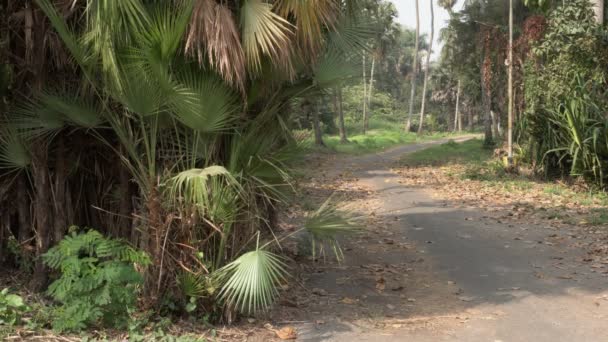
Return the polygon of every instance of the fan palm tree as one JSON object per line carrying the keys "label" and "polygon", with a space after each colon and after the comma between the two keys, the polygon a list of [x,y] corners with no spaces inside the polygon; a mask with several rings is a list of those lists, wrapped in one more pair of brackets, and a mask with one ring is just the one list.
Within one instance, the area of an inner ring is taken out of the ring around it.
{"label": "fan palm tree", "polygon": [[[129,239],[150,254],[154,263],[147,272],[146,291],[151,298],[159,298],[165,288],[171,288],[175,284],[174,269],[197,273],[213,273],[241,256],[253,237],[272,226],[273,211],[277,203],[284,200],[290,181],[286,160],[295,155],[287,151],[291,138],[286,128],[287,105],[295,98],[314,97],[354,75],[356,56],[372,33],[348,18],[347,13],[355,13],[355,1],[322,0],[313,3],[294,0],[278,0],[272,3],[256,0],[217,2],[213,0],[162,2],[139,0],[86,0],[70,2],[70,6],[50,0],[37,0],[36,13],[45,15],[77,69],[71,82],[61,80],[52,85],[41,81],[40,88],[28,100],[8,111],[2,121],[0,159],[3,179],[16,172],[32,173],[34,180],[29,189],[36,194],[35,220],[37,254],[41,255],[68,225],[60,223],[54,232],[50,220],[66,217]],[[110,188],[97,191],[82,187],[79,191],[91,198],[83,206],[73,206],[77,198],[71,187],[84,178],[91,184]],[[92,220],[93,203],[109,212],[117,212],[128,230],[115,229],[116,220]],[[47,209],[50,197],[58,188],[63,196],[63,205]],[[86,146],[93,146],[99,153],[83,157]],[[112,202],[106,197],[115,189],[121,190]],[[246,285],[248,292],[258,284],[254,282]],[[63,216],[64,209],[74,213]],[[35,273],[45,275],[44,268]]]}
{"label": "fan palm tree", "polygon": [[421,107],[420,114],[420,118],[418,130],[418,134],[421,134],[423,129],[424,120],[426,105],[427,89],[427,85],[429,76],[429,72],[431,67],[430,62],[432,51],[434,36],[434,6],[432,0],[430,2],[431,24],[431,30],[429,42],[429,46],[426,57],[426,65],[424,75],[424,81],[423,86]]}

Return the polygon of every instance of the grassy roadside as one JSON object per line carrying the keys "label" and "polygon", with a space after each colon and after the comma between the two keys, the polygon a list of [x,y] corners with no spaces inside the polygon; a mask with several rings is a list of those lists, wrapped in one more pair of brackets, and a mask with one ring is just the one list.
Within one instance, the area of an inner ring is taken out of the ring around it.
{"label": "grassy roadside", "polygon": [[526,213],[539,219],[575,225],[592,226],[608,226],[608,194],[576,180],[549,180],[538,177],[532,172],[523,168],[516,174],[506,172],[500,161],[494,159],[492,151],[483,148],[481,140],[474,139],[460,143],[450,142],[402,156],[398,171],[403,177],[402,183],[434,186],[442,196],[467,205],[496,209],[504,209],[516,212],[520,216]]}
{"label": "grassy roadside", "polygon": [[347,132],[352,132],[348,137],[348,143],[341,143],[338,135],[325,135],[323,137],[326,148],[320,148],[314,145],[314,140],[311,133],[306,134],[306,138],[302,142],[303,148],[307,151],[331,152],[335,153],[356,155],[377,152],[399,145],[413,144],[422,142],[435,140],[447,137],[455,137],[466,134],[466,132],[459,133],[439,132],[427,132],[420,136],[413,132],[405,133],[400,125],[392,123],[379,121],[377,122],[372,122],[366,135],[359,130],[347,127]]}

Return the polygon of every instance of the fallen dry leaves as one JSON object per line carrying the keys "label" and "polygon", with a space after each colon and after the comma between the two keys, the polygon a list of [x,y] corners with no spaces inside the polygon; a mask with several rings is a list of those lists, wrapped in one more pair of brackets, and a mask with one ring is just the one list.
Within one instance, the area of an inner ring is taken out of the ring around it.
{"label": "fallen dry leaves", "polygon": [[[581,185],[575,184],[570,186],[560,183],[550,183],[515,177],[496,181],[486,181],[466,178],[467,166],[459,164],[449,164],[444,166],[400,167],[392,170],[401,176],[399,183],[408,186],[432,188],[434,196],[456,207],[482,209],[488,213],[486,217],[514,227],[531,226],[547,227],[561,233],[548,235],[544,241],[536,242],[551,246],[556,245],[567,245],[571,247],[584,249],[589,256],[582,261],[589,262],[597,271],[608,275],[608,225],[604,222],[591,222],[596,212],[606,209],[605,204],[601,199],[588,196],[583,200],[572,191]],[[465,220],[476,220],[468,216]]]}

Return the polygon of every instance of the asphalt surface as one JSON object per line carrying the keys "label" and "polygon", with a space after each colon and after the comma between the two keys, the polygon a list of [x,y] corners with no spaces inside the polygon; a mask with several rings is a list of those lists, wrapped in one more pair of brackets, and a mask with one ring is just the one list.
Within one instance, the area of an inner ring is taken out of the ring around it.
{"label": "asphalt surface", "polygon": [[[396,222],[387,234],[397,242],[406,241],[416,246],[416,251],[391,249],[368,256],[364,248],[355,246],[346,252],[347,265],[354,269],[374,261],[378,263],[412,263],[421,255],[425,265],[420,273],[414,273],[403,280],[408,295],[387,294],[374,299],[370,290],[355,280],[347,284],[340,284],[335,280],[352,272],[346,266],[343,271],[325,272],[311,278],[309,286],[323,288],[330,292],[345,292],[348,296],[365,298],[353,311],[368,311],[373,307],[389,307],[391,312],[378,312],[383,318],[404,323],[387,326],[362,325],[356,318],[356,312],[333,319],[336,314],[334,306],[321,307],[319,315],[329,317],[321,325],[305,324],[298,325],[299,341],[412,341],[428,342],[453,341],[482,342],[593,342],[608,341],[608,283],[605,277],[588,271],[576,261],[582,252],[542,243],[544,237],[553,232],[542,226],[521,226],[484,219],[486,213],[480,210],[458,209],[431,197],[428,189],[407,187],[398,183],[399,176],[389,171],[395,161],[404,154],[425,148],[437,142],[399,147],[379,154],[349,158],[348,163],[357,166],[355,173],[361,183],[371,188],[377,195],[382,204],[386,218]],[[409,308],[414,300],[416,306],[425,306],[417,311]],[[340,168],[346,163],[342,161],[331,167]],[[416,277],[424,278],[421,285],[416,282]],[[416,299],[403,299],[415,295]]]}

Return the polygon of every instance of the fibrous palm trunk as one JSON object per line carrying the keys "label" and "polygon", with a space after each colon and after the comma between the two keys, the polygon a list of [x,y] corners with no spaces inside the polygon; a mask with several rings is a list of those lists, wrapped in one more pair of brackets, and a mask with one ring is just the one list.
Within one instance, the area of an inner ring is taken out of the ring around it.
{"label": "fibrous palm trunk", "polygon": [[366,134],[366,123],[368,119],[367,106],[367,88],[366,67],[366,56],[364,51],[363,58],[363,90],[363,134]]}
{"label": "fibrous palm trunk", "polygon": [[418,134],[421,134],[423,130],[424,119],[426,106],[427,89],[430,67],[430,62],[432,51],[434,36],[434,8],[433,1],[430,1],[431,25],[431,31],[428,52],[426,58],[426,66],[424,76],[424,80],[421,106],[419,126],[418,129]]}
{"label": "fibrous palm trunk", "polygon": [[508,146],[507,150],[508,158],[508,166],[511,167],[513,162],[513,110],[514,110],[513,106],[514,102],[513,95],[513,0],[510,0],[509,5],[509,40],[508,63],[508,125],[507,140]]}
{"label": "fibrous palm trunk", "polygon": [[34,268],[34,273],[30,285],[35,290],[40,290],[44,288],[48,279],[47,270],[42,261],[41,255],[48,251],[51,243],[51,237],[50,230],[52,226],[52,216],[50,188],[50,180],[48,166],[48,159],[46,147],[43,143],[39,142],[33,145],[32,166],[32,170],[35,189],[35,219],[36,227],[35,231],[36,235],[36,260]]}
{"label": "fibrous palm trunk", "polygon": [[416,22],[416,26],[415,45],[413,58],[412,69],[412,75],[410,97],[408,116],[407,121],[405,127],[405,132],[410,132],[411,128],[411,122],[413,114],[414,106],[415,94],[417,77],[418,61],[419,39],[420,35],[419,10],[419,4],[418,0],[415,1]]}
{"label": "fibrous palm trunk", "polygon": [[65,231],[67,231],[68,226],[66,204],[66,184],[67,178],[66,155],[65,140],[63,136],[59,136],[58,140],[55,164],[54,198],[54,209],[55,207],[54,224],[53,241],[57,243],[62,240]]}

